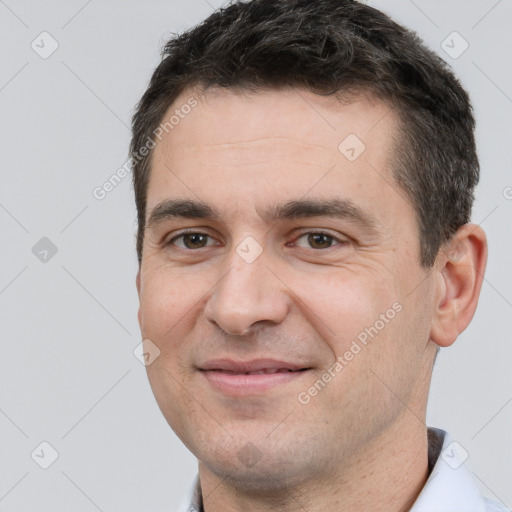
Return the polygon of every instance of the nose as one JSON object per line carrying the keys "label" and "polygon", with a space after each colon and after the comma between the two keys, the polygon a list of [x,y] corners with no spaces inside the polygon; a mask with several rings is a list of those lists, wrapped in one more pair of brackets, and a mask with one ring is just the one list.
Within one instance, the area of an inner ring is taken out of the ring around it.
{"label": "nose", "polygon": [[207,319],[229,334],[241,336],[248,333],[258,324],[279,324],[285,319],[290,309],[290,303],[291,299],[288,286],[280,277],[276,268],[270,268],[264,251],[255,261],[249,262],[244,260],[234,249],[228,261],[229,270],[224,270],[224,275],[215,286],[205,306],[205,315]]}

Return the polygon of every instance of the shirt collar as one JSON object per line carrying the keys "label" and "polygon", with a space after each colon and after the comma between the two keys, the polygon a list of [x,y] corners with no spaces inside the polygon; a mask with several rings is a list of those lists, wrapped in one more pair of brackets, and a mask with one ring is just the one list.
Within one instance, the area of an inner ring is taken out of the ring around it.
{"label": "shirt collar", "polygon": [[[460,444],[453,442],[449,434],[443,430],[429,427],[429,466],[433,466],[430,476],[410,511],[411,512],[452,512],[456,510],[467,512],[485,512],[486,506],[483,498],[473,478],[464,464],[467,454],[459,454],[457,450],[464,451]],[[440,446],[436,453],[435,445]],[[437,437],[437,441],[432,440]]]}
{"label": "shirt collar", "polygon": [[[458,443],[453,442],[448,433],[440,429],[428,427],[428,462],[430,474],[426,483],[409,512],[452,512],[456,510],[467,512],[485,512],[486,508],[484,500],[477,486],[457,451]],[[194,482],[180,508],[180,512],[203,512],[203,505],[200,484],[198,474]]]}

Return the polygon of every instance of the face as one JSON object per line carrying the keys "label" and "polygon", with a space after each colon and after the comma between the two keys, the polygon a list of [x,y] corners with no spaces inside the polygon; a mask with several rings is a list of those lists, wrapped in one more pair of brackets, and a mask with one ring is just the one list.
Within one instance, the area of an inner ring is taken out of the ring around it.
{"label": "face", "polygon": [[212,89],[202,96],[189,90],[178,99],[164,119],[195,97],[197,104],[155,147],[147,196],[146,227],[142,262],[137,282],[140,300],[139,319],[142,335],[159,355],[147,368],[150,384],[165,418],[206,470],[220,476],[232,475],[244,484],[268,488],[308,478],[324,478],[365,455],[386,432],[410,428],[424,413],[432,355],[429,333],[433,311],[433,282],[420,263],[418,226],[414,210],[391,175],[392,139],[397,132],[396,118],[383,103],[363,97],[348,104],[295,89],[246,94]]}

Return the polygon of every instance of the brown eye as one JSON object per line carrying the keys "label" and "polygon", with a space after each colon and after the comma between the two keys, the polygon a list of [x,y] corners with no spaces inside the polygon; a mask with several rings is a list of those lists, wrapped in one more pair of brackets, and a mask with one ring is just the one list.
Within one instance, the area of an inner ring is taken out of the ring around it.
{"label": "brown eye", "polygon": [[308,242],[313,248],[320,249],[330,248],[334,240],[332,236],[327,235],[323,233],[311,233],[307,235]]}
{"label": "brown eye", "polygon": [[[193,250],[194,249],[199,249],[207,246],[208,245],[213,245],[207,243],[210,236],[206,234],[197,232],[192,232],[190,233],[185,233],[175,237],[169,241],[169,244],[175,245],[181,248]],[[181,240],[181,243],[176,242]]]}
{"label": "brown eye", "polygon": [[183,236],[184,244],[188,249],[194,249],[200,247],[204,247],[206,244],[207,236],[199,233],[190,233],[192,234],[187,234]]}
{"label": "brown eye", "polygon": [[[328,249],[336,245],[343,246],[346,242],[343,240],[338,239],[333,236],[323,232],[310,231],[303,234],[296,239],[295,244],[303,248],[310,249]],[[305,242],[304,244],[303,239]]]}

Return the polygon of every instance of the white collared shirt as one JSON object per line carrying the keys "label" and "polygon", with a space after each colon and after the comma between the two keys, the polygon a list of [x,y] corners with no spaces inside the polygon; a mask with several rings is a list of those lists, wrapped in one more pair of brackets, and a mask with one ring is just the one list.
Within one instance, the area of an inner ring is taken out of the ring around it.
{"label": "white collared shirt", "polygon": [[[429,427],[429,466],[433,467],[427,482],[409,512],[512,512],[503,505],[483,496],[473,478],[456,450],[456,443],[453,443],[448,433],[440,429]],[[194,482],[180,508],[178,512],[204,512],[202,507],[201,490],[198,475]],[[432,439],[437,439],[438,443],[432,443]]]}

